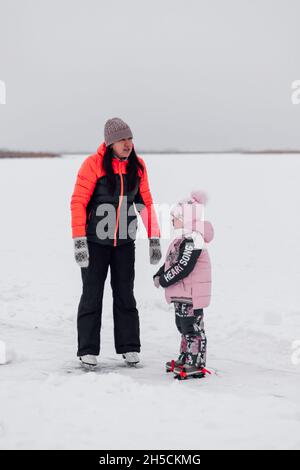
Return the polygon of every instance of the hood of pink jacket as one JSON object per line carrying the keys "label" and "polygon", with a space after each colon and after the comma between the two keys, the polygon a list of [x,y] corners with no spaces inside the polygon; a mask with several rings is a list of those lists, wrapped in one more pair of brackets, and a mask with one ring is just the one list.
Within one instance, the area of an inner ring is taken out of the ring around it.
{"label": "hood of pink jacket", "polygon": [[210,243],[213,240],[214,236],[214,230],[213,226],[210,221],[204,221],[203,225],[204,225],[202,234],[200,231],[206,243]]}

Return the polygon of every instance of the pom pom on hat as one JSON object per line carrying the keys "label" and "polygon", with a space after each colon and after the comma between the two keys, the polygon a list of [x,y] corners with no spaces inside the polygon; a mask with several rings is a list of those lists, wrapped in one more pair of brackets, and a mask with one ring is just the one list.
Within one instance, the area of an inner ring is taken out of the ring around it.
{"label": "pom pom on hat", "polygon": [[204,191],[200,190],[195,190],[191,192],[191,198],[195,200],[194,201],[200,204],[206,205],[205,204],[207,203],[208,197],[206,193]]}

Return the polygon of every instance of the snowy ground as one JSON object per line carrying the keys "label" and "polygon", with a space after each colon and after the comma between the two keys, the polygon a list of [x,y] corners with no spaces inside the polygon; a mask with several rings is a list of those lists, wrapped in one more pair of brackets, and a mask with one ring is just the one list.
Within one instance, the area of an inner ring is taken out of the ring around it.
{"label": "snowy ground", "polygon": [[[157,268],[149,265],[147,241],[137,240],[136,281],[135,291],[141,319],[142,363],[137,369],[128,369],[113,351],[112,310],[109,278],[105,294],[102,337],[101,366],[97,372],[83,372],[78,368],[76,356],[76,313],[81,291],[80,272],[74,261],[70,227],[69,202],[78,168],[84,157],[66,157],[61,159],[21,160],[0,160],[1,239],[0,316],[0,340],[5,341],[10,351],[11,362],[0,367],[0,449],[60,449],[73,448],[90,449],[222,449],[241,448],[300,449],[300,351],[300,296],[299,189],[300,155],[285,156],[271,155],[143,155],[147,164],[153,196],[156,203],[174,203],[195,188],[206,188],[211,196],[206,215],[214,223],[216,236],[210,250],[213,266],[213,297],[211,306],[206,310],[206,330],[208,338],[208,365],[218,373],[206,379],[178,383],[164,371],[164,362],[177,354],[179,340],[173,320],[173,309],[165,304],[163,292],[152,287],[152,275]],[[163,250],[167,248],[168,240],[163,240]]]}

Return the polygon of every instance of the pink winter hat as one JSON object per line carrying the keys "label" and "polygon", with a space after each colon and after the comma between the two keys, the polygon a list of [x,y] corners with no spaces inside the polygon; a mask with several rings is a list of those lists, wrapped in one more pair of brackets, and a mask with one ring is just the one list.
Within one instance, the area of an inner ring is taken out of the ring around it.
{"label": "pink winter hat", "polygon": [[191,197],[183,199],[171,210],[171,215],[175,218],[182,220],[184,230],[187,232],[193,231],[197,231],[204,235],[204,207],[208,200],[207,195],[204,191],[200,190],[196,190],[191,192]]}

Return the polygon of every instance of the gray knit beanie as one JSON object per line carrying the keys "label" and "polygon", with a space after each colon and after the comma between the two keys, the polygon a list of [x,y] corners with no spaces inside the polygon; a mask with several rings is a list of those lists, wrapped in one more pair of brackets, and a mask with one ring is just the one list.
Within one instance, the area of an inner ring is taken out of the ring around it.
{"label": "gray knit beanie", "polygon": [[114,117],[114,118],[107,120],[105,124],[104,131],[104,136],[106,147],[120,140],[128,138],[133,138],[133,136],[130,128],[121,118]]}

